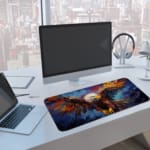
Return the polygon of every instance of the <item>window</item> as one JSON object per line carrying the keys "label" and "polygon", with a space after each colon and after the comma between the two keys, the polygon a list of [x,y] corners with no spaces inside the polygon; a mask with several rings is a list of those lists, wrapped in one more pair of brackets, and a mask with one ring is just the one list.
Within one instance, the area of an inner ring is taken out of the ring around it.
{"label": "window", "polygon": [[136,49],[140,49],[142,41],[149,40],[150,40],[150,1],[148,0],[50,0],[51,5],[50,9],[51,15],[51,24],[73,23],[81,22],[85,22],[106,21],[112,21],[113,23],[113,36],[114,36],[120,33],[125,32],[130,33],[134,38],[136,42]]}
{"label": "window", "polygon": [[39,65],[40,63],[40,59],[38,35],[38,27],[40,23],[40,4],[39,0],[0,0],[0,70],[3,70],[20,68],[28,66],[32,66]]}
{"label": "window", "polygon": [[84,22],[109,21],[113,21],[113,36],[117,35],[118,33],[127,32],[133,35],[136,42],[136,48],[140,49],[142,41],[150,40],[150,2],[149,0],[0,0],[0,70],[4,70],[11,69],[21,68],[29,66],[35,66],[40,64],[40,57],[38,27],[40,25],[41,15],[41,1],[42,1],[42,16],[44,24],[62,24]]}

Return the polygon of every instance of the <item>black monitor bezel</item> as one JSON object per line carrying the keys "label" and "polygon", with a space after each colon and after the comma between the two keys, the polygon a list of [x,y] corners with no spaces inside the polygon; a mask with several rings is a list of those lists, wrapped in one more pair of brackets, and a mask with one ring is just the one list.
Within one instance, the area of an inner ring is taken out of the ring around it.
{"label": "black monitor bezel", "polygon": [[[102,67],[105,67],[109,65],[101,66],[96,66],[86,69],[88,68],[82,68],[75,71],[74,70],[72,71],[67,71],[59,73],[51,74],[47,75],[46,71],[45,73],[45,68],[44,59],[43,50],[42,52],[43,48],[42,29],[62,27],[73,26],[79,26],[92,25],[96,25],[98,24],[103,25],[105,24],[110,26],[110,52],[112,51],[112,22],[108,22],[110,21],[106,22],[98,22],[82,23],[68,24],[64,24],[48,25],[43,25],[39,26],[39,32],[40,48],[41,54],[42,70],[42,74],[44,78],[51,77],[59,75],[61,75],[65,74],[78,72],[87,70],[94,69]],[[111,67],[112,65],[112,59],[111,60],[110,65]],[[112,58],[112,55],[110,53],[110,59],[111,57]]]}

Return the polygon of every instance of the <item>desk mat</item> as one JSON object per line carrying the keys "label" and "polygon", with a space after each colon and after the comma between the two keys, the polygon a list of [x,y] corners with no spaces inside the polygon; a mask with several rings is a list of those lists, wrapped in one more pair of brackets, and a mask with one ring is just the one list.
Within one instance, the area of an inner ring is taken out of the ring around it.
{"label": "desk mat", "polygon": [[78,90],[63,94],[47,98],[44,102],[50,113],[59,130],[64,131],[68,130],[87,123],[101,118],[120,111],[131,107],[140,104],[149,100],[149,97],[146,95],[129,80],[130,79],[125,78],[121,78],[116,80],[107,82],[93,86]]}

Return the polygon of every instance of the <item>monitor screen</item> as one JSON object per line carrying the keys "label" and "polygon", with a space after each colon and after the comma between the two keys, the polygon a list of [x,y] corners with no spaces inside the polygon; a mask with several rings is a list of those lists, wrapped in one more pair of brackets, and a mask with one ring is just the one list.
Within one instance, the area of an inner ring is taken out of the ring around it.
{"label": "monitor screen", "polygon": [[43,76],[44,77],[54,76],[62,74],[69,73],[86,70],[95,68],[108,66],[111,65],[112,61],[111,56],[111,34],[112,36],[111,29],[111,22],[98,22],[96,23],[90,23],[74,24],[58,25],[54,25],[40,26],[39,28],[40,36],[41,56],[42,60]]}
{"label": "monitor screen", "polygon": [[0,119],[13,107],[17,104],[17,100],[8,82],[3,73],[0,73]]}

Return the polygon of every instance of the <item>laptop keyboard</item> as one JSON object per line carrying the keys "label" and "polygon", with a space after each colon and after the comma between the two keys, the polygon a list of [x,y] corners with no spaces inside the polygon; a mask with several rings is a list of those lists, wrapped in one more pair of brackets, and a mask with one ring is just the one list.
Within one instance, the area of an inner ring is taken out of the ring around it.
{"label": "laptop keyboard", "polygon": [[0,127],[14,129],[26,116],[34,107],[35,106],[25,105],[20,104],[17,108],[16,106],[16,109],[11,113],[0,123]]}

